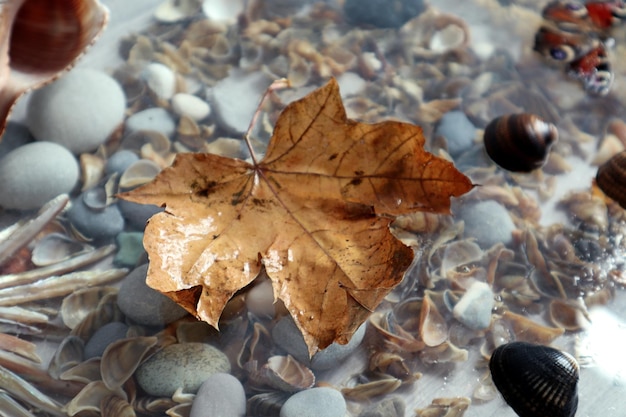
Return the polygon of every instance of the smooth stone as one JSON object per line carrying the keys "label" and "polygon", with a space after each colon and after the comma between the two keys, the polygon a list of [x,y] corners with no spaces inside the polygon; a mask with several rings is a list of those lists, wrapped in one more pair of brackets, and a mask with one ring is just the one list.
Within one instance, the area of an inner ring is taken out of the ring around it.
{"label": "smooth stone", "polygon": [[381,28],[398,28],[409,20],[423,12],[426,7],[423,0],[346,0],[344,4],[344,14],[347,21],[357,24],[369,25]]}
{"label": "smooth stone", "polygon": [[347,406],[342,394],[338,391],[334,389],[326,387],[318,387],[298,392],[290,397],[281,408],[280,417],[344,417],[347,410]]}
{"label": "smooth stone", "polygon": [[211,105],[215,115],[217,123],[230,133],[240,135],[246,132],[259,103],[259,102],[265,91],[270,86],[271,82],[268,76],[261,72],[253,72],[248,74],[238,70],[232,70],[229,76],[219,81],[212,89],[210,93],[211,99]]}
{"label": "smooth stone", "polygon": [[107,206],[103,209],[93,209],[87,206],[81,196],[73,201],[71,207],[67,213],[67,217],[70,222],[80,233],[89,238],[96,239],[111,239],[124,230],[125,222],[123,217],[119,209],[115,203]]}
{"label": "smooth stone", "polygon": [[491,323],[492,310],[495,304],[494,295],[490,287],[486,283],[477,281],[472,284],[453,308],[453,316],[460,322],[469,328],[475,330],[483,330],[488,328]]}
{"label": "smooth stone", "polygon": [[123,267],[134,267],[144,255],[146,252],[143,245],[143,240],[144,232],[121,232],[116,237],[116,241],[118,248],[118,250],[114,259],[114,264]]}
{"label": "smooth stone", "polygon": [[449,111],[441,118],[435,132],[435,136],[442,136],[447,139],[448,153],[454,158],[473,147],[476,130],[476,128],[462,111]]}
{"label": "smooth stone", "polygon": [[377,403],[372,405],[362,412],[358,417],[402,417],[405,415],[406,405],[405,401],[399,397],[393,397],[391,398],[387,398]]}
{"label": "smooth stone", "polygon": [[216,373],[230,373],[230,364],[227,356],[216,348],[208,344],[200,343],[178,343],[167,346],[152,356],[138,368],[135,375],[138,383],[145,392],[151,395],[162,397],[171,397],[177,389],[182,388],[184,393],[197,393],[203,382]]}
{"label": "smooth stone", "polygon": [[85,359],[89,359],[95,357],[101,357],[106,348],[113,342],[126,338],[127,332],[129,328],[126,324],[119,322],[111,322],[97,329],[85,345],[84,354]]}
{"label": "smooth stone", "polygon": [[119,150],[109,157],[109,158],[106,162],[105,168],[105,172],[108,176],[114,173],[121,174],[125,172],[127,168],[135,162],[139,160],[139,156],[135,152],[128,150]]}
{"label": "smooth stone", "polygon": [[246,396],[243,386],[239,380],[230,374],[224,373],[217,373],[212,375],[203,382],[198,391],[192,405],[190,412],[189,417],[242,417],[246,415]]}
{"label": "smooth stone", "polygon": [[35,91],[30,98],[27,110],[27,123],[32,134],[37,140],[57,142],[76,154],[93,151],[104,142],[123,121],[126,108],[126,101],[124,93],[117,81],[105,73],[89,69],[75,68],[55,82]]}
{"label": "smooth stone", "polygon": [[142,79],[145,81],[149,89],[158,97],[164,99],[170,99],[175,94],[176,86],[176,75],[170,68],[163,64],[159,63],[149,63],[144,69],[141,74]]}
{"label": "smooth stone", "polygon": [[161,133],[170,138],[174,133],[176,129],[176,125],[174,120],[167,110],[158,107],[143,110],[134,114],[127,119],[125,124],[126,134],[129,134],[141,130],[151,130]]}
{"label": "smooth stone", "polygon": [[279,320],[272,330],[272,338],[275,343],[286,351],[300,362],[309,366],[314,370],[319,371],[329,369],[336,366],[342,362],[356,350],[361,343],[364,337],[366,328],[366,323],[362,324],[353,335],[349,342],[344,345],[337,343],[333,343],[326,348],[318,352],[309,360],[308,349],[301,333],[293,320],[290,316],[286,316]]}
{"label": "smooth stone", "polygon": [[512,242],[512,233],[516,228],[506,208],[500,204],[494,201],[482,201],[478,202],[461,204],[457,218],[464,220],[465,226],[465,236],[475,238],[477,243],[484,249],[487,249],[498,243],[502,243],[509,246]]}
{"label": "smooth stone", "polygon": [[137,323],[148,326],[164,326],[187,315],[186,311],[171,299],[157,291],[149,287],[146,283],[148,264],[136,268],[127,275],[122,282],[118,297],[118,306],[125,315]]}
{"label": "smooth stone", "polygon": [[6,126],[5,130],[0,139],[0,159],[2,158],[14,150],[26,144],[33,142],[34,138],[31,134],[26,125],[15,122],[8,122]]}
{"label": "smooth stone", "polygon": [[79,179],[80,172],[78,163],[74,155],[61,145],[49,142],[33,142],[20,147],[7,154],[0,163],[0,205],[6,209],[28,210],[37,209],[60,194],[70,193],[76,185]]}
{"label": "smooth stone", "polygon": [[184,93],[178,93],[173,96],[171,100],[172,109],[178,116],[186,116],[196,121],[202,120],[208,117],[211,112],[211,108],[207,102],[196,96]]}
{"label": "smooth stone", "polygon": [[123,216],[132,227],[142,231],[145,229],[146,223],[154,214],[161,212],[165,209],[156,205],[146,204],[141,204],[123,200],[118,200],[117,204]]}

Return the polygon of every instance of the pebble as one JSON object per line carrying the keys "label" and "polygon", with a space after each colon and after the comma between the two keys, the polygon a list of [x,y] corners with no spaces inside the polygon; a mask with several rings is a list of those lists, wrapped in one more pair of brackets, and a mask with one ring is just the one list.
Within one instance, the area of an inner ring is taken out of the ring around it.
{"label": "pebble", "polygon": [[36,142],[24,145],[12,151],[3,158],[0,164],[0,205],[6,209],[28,210],[37,209],[60,194],[69,193],[73,190],[79,179],[80,172],[78,163],[72,153],[62,146],[52,142]]}
{"label": "pebble", "polygon": [[442,136],[446,138],[448,147],[448,153],[454,158],[473,147],[476,129],[463,111],[449,111],[441,119],[435,131],[435,136]]}
{"label": "pebble", "polygon": [[121,267],[134,267],[145,254],[146,252],[143,245],[143,232],[121,232],[116,237],[116,241],[118,249],[114,259],[114,264]]}
{"label": "pebble", "polygon": [[172,109],[178,116],[186,116],[196,121],[202,120],[208,117],[211,112],[211,108],[207,102],[196,96],[184,93],[178,93],[173,96],[171,100]]}
{"label": "pebble", "polygon": [[176,87],[176,75],[170,68],[163,64],[159,63],[149,63],[144,69],[141,74],[142,79],[145,81],[149,89],[159,98],[168,100],[168,99],[172,98],[175,93]]}
{"label": "pebble", "polygon": [[300,331],[293,320],[290,316],[286,316],[279,320],[272,330],[272,338],[275,343],[286,351],[300,362],[309,366],[314,370],[318,371],[330,369],[336,366],[343,361],[355,351],[361,343],[365,335],[366,325],[365,323],[359,327],[352,337],[348,344],[342,345],[338,343],[333,343],[326,348],[316,353],[311,360],[309,357],[308,350]]}
{"label": "pebble", "polygon": [[34,137],[41,141],[51,141],[62,145],[76,154],[92,151],[105,142],[111,133],[123,122],[126,105],[125,95],[120,86],[113,78],[102,72],[89,69],[75,68],[55,82],[35,91],[32,95],[27,108],[27,124]]}
{"label": "pebble", "polygon": [[280,417],[344,417],[347,410],[347,406],[345,400],[340,392],[334,389],[326,387],[319,387],[298,392],[289,398],[282,407],[280,413]]}
{"label": "pebble", "polygon": [[241,135],[247,131],[249,124],[266,89],[270,86],[271,82],[267,75],[261,72],[253,72],[248,74],[238,70],[232,70],[229,76],[219,81],[211,90],[211,104],[215,114],[216,120],[220,126],[233,134]]}
{"label": "pebble", "polygon": [[138,368],[135,375],[138,383],[144,391],[150,395],[162,397],[171,397],[177,389],[182,388],[184,393],[196,393],[204,381],[214,374],[219,373],[230,372],[230,364],[226,355],[216,348],[208,344],[200,343],[178,343],[167,346],[152,356]]}
{"label": "pebble", "polygon": [[185,316],[187,312],[172,300],[159,292],[147,286],[146,280],[148,265],[146,264],[134,269],[122,282],[118,297],[118,306],[125,315],[137,323],[148,326],[164,326]]}
{"label": "pebble", "polygon": [[131,226],[141,231],[145,230],[146,223],[153,215],[164,210],[164,208],[149,204],[142,204],[131,202],[124,200],[118,200],[117,204],[122,214],[129,224]]}
{"label": "pebble", "polygon": [[482,201],[480,202],[461,204],[457,218],[464,220],[465,224],[465,236],[475,238],[477,243],[484,249],[488,249],[500,242],[509,246],[512,242],[512,233],[516,228],[506,208],[494,201]]}
{"label": "pebble", "polygon": [[108,176],[114,173],[121,174],[126,171],[127,168],[139,160],[139,156],[135,152],[128,150],[120,150],[111,155],[107,161],[105,167],[105,172],[107,176]]}
{"label": "pebble", "polygon": [[411,19],[424,11],[425,5],[423,0],[346,0],[344,4],[344,14],[347,20],[356,24],[360,24],[369,25],[381,28],[398,28]]}
{"label": "pebble", "polygon": [[174,133],[176,129],[176,125],[174,120],[167,110],[158,107],[156,108],[151,108],[137,112],[128,118],[125,125],[126,131],[126,135],[140,130],[151,130],[161,133],[170,138]]}
{"label": "pebble", "polygon": [[371,405],[361,413],[358,417],[405,417],[406,403],[402,398],[398,397],[393,397],[391,398],[387,398],[377,403]]}
{"label": "pebble", "polygon": [[26,144],[34,141],[34,139],[27,127],[23,124],[15,122],[8,122],[6,126],[5,130],[0,139],[0,159],[2,158],[12,151]]}
{"label": "pebble", "polygon": [[86,205],[81,195],[78,199],[73,200],[72,205],[67,213],[67,217],[71,224],[83,235],[88,238],[97,239],[111,239],[124,230],[125,222],[123,217],[117,205],[113,204],[107,206],[103,209],[92,209]]}
{"label": "pebble", "polygon": [[476,281],[469,287],[455,306],[453,310],[453,316],[460,322],[469,328],[475,330],[483,330],[488,328],[491,323],[491,316],[492,310],[495,304],[494,296],[489,285],[483,282]]}
{"label": "pebble", "polygon": [[129,328],[126,324],[119,322],[112,322],[107,324],[106,324],[95,331],[85,345],[84,354],[84,359],[89,359],[95,357],[101,357],[108,345],[118,340],[125,339]]}
{"label": "pebble", "polygon": [[204,381],[200,387],[192,405],[189,417],[241,417],[245,416],[246,410],[246,398],[243,386],[239,380],[230,374],[224,373],[217,373],[212,375]]}

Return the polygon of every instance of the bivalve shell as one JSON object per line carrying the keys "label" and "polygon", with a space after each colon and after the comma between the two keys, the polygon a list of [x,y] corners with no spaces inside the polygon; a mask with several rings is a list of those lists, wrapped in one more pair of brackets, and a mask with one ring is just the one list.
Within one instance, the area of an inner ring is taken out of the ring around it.
{"label": "bivalve shell", "polygon": [[513,342],[499,346],[494,350],[489,363],[492,378],[495,385],[506,401],[520,417],[573,417],[576,413],[578,402],[577,388],[579,376],[579,368],[577,362],[571,355],[551,347],[521,342]]}
{"label": "bivalve shell", "polygon": [[596,176],[596,182],[599,188],[609,197],[617,202],[622,208],[626,208],[626,190],[625,186],[626,174],[626,151],[622,151],[611,158],[599,167]]}

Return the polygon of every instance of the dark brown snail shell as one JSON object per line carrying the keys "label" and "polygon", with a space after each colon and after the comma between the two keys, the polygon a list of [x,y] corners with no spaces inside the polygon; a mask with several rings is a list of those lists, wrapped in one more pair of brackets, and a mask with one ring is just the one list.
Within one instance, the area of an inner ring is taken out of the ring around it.
{"label": "dark brown snail shell", "polygon": [[520,113],[500,116],[491,121],[484,130],[484,146],[489,157],[498,165],[507,170],[517,172],[529,172],[542,166],[546,161],[550,148],[558,139],[558,131],[552,123],[546,122],[536,115],[528,113]]}
{"label": "dark brown snail shell", "polygon": [[577,387],[579,376],[579,370],[577,362],[571,355],[551,347],[523,342],[513,342],[497,347],[492,354],[489,365],[493,382],[506,401],[520,417],[574,417],[578,403]]}
{"label": "dark brown snail shell", "polygon": [[596,176],[596,183],[601,190],[609,197],[617,202],[621,207],[626,209],[626,151],[621,151],[599,167]]}

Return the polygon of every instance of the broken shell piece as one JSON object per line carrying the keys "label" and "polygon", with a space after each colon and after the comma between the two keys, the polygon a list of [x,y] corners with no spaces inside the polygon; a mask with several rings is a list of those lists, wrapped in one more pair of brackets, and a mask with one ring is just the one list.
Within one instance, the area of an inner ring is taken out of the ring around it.
{"label": "broken shell piece", "polygon": [[51,233],[38,240],[35,244],[32,251],[31,260],[36,266],[44,266],[54,264],[94,249],[91,245],[76,241],[67,236],[60,233]]}
{"label": "broken shell piece", "polygon": [[508,325],[515,337],[515,340],[541,344],[548,345],[564,333],[564,330],[560,328],[554,328],[541,325],[524,316],[507,311],[505,311],[499,320],[503,321],[507,325]]}
{"label": "broken shell piece", "polygon": [[402,384],[402,380],[395,378],[389,376],[389,377],[363,383],[350,387],[342,388],[341,391],[345,398],[354,401],[370,401],[374,397],[391,393],[397,390]]}
{"label": "broken shell piece", "polygon": [[124,172],[120,178],[119,184],[120,188],[126,190],[131,189],[149,182],[154,179],[161,169],[156,163],[148,160],[142,159],[134,163]]}
{"label": "broken shell piece", "polygon": [[568,300],[554,299],[550,302],[549,309],[549,313],[551,321],[554,325],[569,331],[579,331],[589,326],[590,320],[587,310],[582,300]]}
{"label": "broken shell piece", "polygon": [[188,19],[192,17],[200,11],[202,0],[167,0],[158,6],[154,12],[154,17],[159,21],[165,23],[173,23]]}
{"label": "broken shell piece", "polygon": [[109,389],[113,390],[122,386],[133,374],[145,358],[152,350],[157,345],[158,339],[153,337],[139,337],[123,339],[110,344],[105,350],[101,359],[101,370],[102,380]]}
{"label": "broken shell piece", "polygon": [[116,395],[110,395],[103,398],[100,403],[100,409],[102,417],[135,417],[136,414],[133,408],[126,399],[120,397]]}
{"label": "broken shell piece", "polygon": [[461,417],[471,404],[471,399],[466,397],[456,397],[452,398],[435,398],[427,408],[415,410],[417,417]]}
{"label": "broken shell piece", "polygon": [[95,310],[98,306],[99,301],[107,294],[117,294],[118,291],[116,287],[99,286],[97,287],[90,287],[79,289],[64,298],[61,307],[61,315],[63,322],[68,328],[72,329],[78,325],[90,312]]}
{"label": "broken shell piece", "polygon": [[51,376],[58,379],[61,374],[67,370],[77,365],[83,361],[84,351],[84,341],[75,336],[68,336],[60,343],[48,367],[48,371]]}
{"label": "broken shell piece", "polygon": [[88,385],[91,382],[96,381],[101,379],[100,370],[100,357],[95,357],[83,362],[82,362],[60,374],[59,379],[66,381],[74,381],[81,382]]}
{"label": "broken shell piece", "polygon": [[448,337],[448,327],[445,319],[441,315],[437,309],[437,307],[427,294],[422,301],[420,316],[419,333],[426,346],[437,346],[445,342]]}
{"label": "broken shell piece", "polygon": [[79,159],[81,171],[81,178],[83,185],[81,190],[84,191],[93,187],[100,181],[104,174],[105,160],[99,156],[91,154],[84,153],[81,154]]}
{"label": "broken shell piece", "polygon": [[113,394],[126,399],[126,394],[120,389],[114,391],[106,387],[106,385],[101,381],[94,381],[85,386],[66,406],[65,410],[68,416],[73,416],[77,414],[91,411],[92,412],[100,413],[100,407],[102,400]]}
{"label": "broken shell piece", "polygon": [[250,376],[251,380],[260,385],[264,385],[287,392],[294,392],[310,388],[315,384],[315,377],[312,371],[289,355],[285,356],[280,356],[276,355],[269,358],[266,364],[262,366],[259,370],[253,371]]}
{"label": "broken shell piece", "polygon": [[121,148],[136,151],[140,151],[144,145],[151,144],[155,152],[164,155],[169,152],[171,145],[170,139],[167,136],[160,132],[149,130],[139,130],[125,136],[122,140],[121,144]]}

